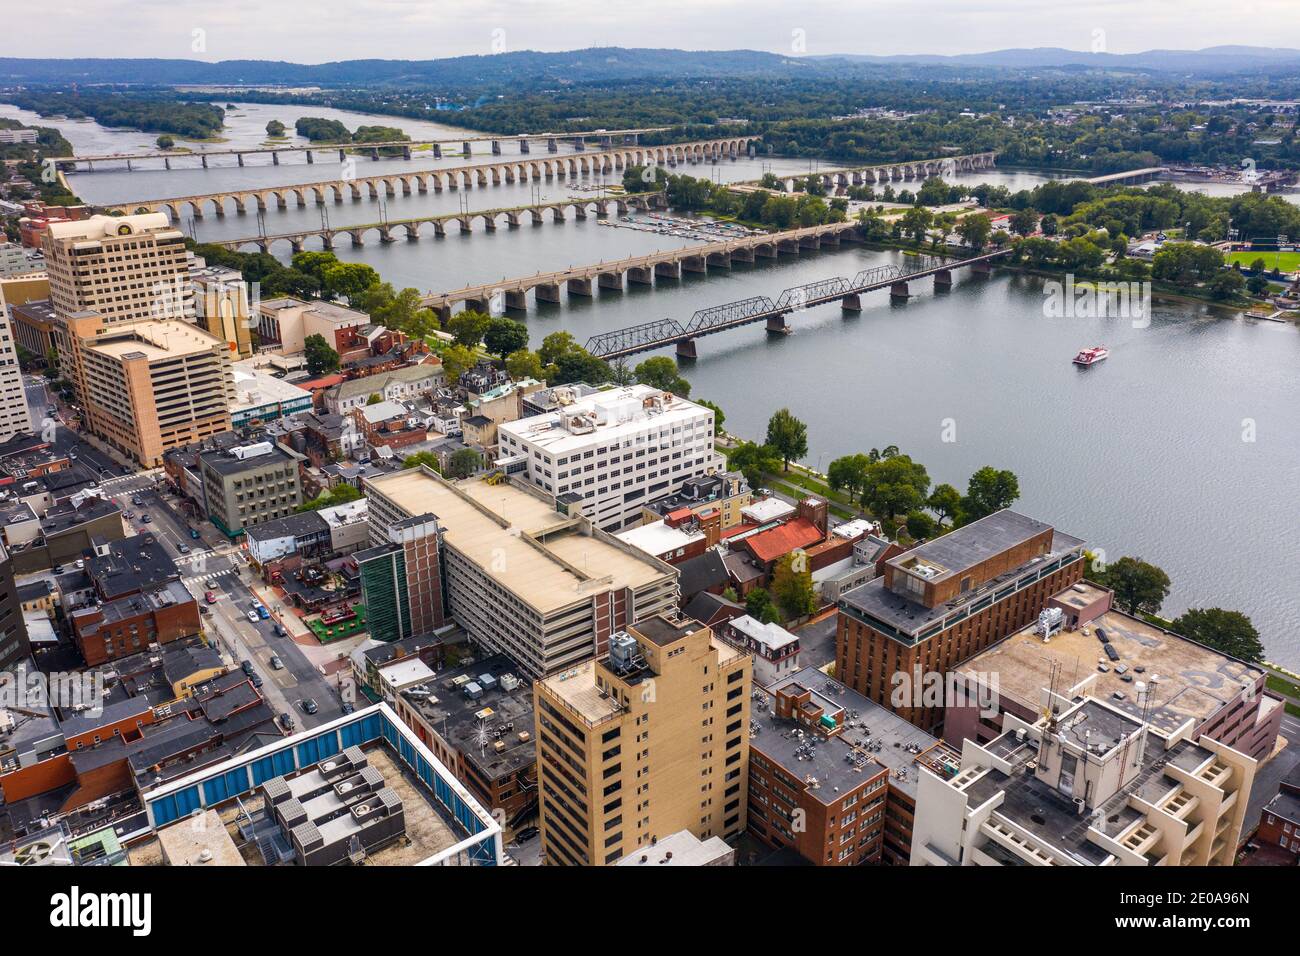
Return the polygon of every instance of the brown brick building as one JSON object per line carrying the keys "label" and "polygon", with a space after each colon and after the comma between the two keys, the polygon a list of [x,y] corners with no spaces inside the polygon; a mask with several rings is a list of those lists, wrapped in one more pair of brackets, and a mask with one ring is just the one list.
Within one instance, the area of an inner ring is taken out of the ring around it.
{"label": "brown brick building", "polygon": [[772,713],[755,716],[758,733],[751,736],[748,829],[759,841],[773,848],[792,850],[814,865],[835,866],[882,863],[905,866],[909,861],[919,765],[955,764],[956,756],[945,744],[810,666],[779,681],[770,688]]}
{"label": "brown brick building", "polygon": [[94,666],[147,649],[150,644],[164,644],[200,633],[199,605],[179,581],[172,581],[159,588],[122,597],[99,605],[80,609],[69,615],[74,639],[88,666]]}
{"label": "brown brick building", "polygon": [[[932,733],[940,730],[944,714],[942,702],[932,707],[919,697],[918,676],[943,673],[1032,622],[1052,597],[1083,578],[1084,542],[1016,512],[1005,509],[885,561],[884,575],[844,594],[839,601],[836,674],[850,687]],[[898,705],[894,701],[896,688],[900,691]]]}

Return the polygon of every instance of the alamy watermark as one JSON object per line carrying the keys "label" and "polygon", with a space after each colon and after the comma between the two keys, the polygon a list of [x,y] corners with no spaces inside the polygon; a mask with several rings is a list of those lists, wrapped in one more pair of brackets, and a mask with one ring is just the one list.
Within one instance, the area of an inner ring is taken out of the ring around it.
{"label": "alamy watermark", "polygon": [[106,694],[103,674],[98,672],[83,673],[54,671],[47,673],[28,669],[27,665],[20,665],[13,670],[0,675],[0,710],[43,712],[52,706],[64,712],[73,712],[92,717],[102,716]]}
{"label": "alamy watermark", "polygon": [[975,706],[982,718],[995,719],[1000,712],[998,707],[1000,682],[997,672],[956,672],[923,671],[918,664],[912,671],[896,671],[892,677],[891,705],[895,708],[939,708]]}
{"label": "alamy watermark", "polygon": [[1145,328],[1150,325],[1152,310],[1152,286],[1150,281],[1091,281],[1077,282],[1073,273],[1066,275],[1065,281],[1051,280],[1044,282],[1044,316],[1051,318],[1122,318],[1131,320],[1133,328]]}

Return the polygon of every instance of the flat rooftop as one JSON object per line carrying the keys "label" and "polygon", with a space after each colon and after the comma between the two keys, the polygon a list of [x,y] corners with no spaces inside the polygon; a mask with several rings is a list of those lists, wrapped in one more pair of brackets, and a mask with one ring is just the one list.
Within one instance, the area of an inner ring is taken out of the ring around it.
{"label": "flat rooftop", "polygon": [[503,567],[508,570],[493,575],[499,583],[542,614],[557,610],[607,588],[639,588],[673,572],[655,561],[617,545],[614,539],[595,530],[584,534],[579,521],[556,511],[551,499],[509,482],[492,485],[479,478],[450,484],[422,469],[408,469],[367,481],[369,486],[412,516],[435,514],[447,545],[481,568]]}
{"label": "flat rooftop", "polygon": [[220,341],[194,325],[177,320],[148,320],[140,322],[116,323],[110,326],[108,334],[89,345],[90,349],[99,354],[119,360],[140,356],[151,362],[210,352]]}
{"label": "flat rooftop", "polygon": [[232,364],[236,397],[231,411],[254,409],[270,405],[304,401],[310,402],[312,397],[310,392],[251,366],[245,362]]}
{"label": "flat rooftop", "polygon": [[[1050,685],[1053,664],[1059,665],[1058,684],[1067,698],[1084,691],[1066,692],[1091,677],[1086,692],[1135,718],[1141,718],[1135,687],[1138,681],[1146,683],[1152,706],[1147,721],[1158,731],[1168,734],[1190,719],[1199,724],[1240,693],[1244,684],[1257,682],[1262,670],[1116,610],[1107,611],[1083,630],[1058,632],[1046,645],[1030,625],[965,662],[958,670],[968,676],[997,673],[1000,694],[1035,712],[1040,706],[1042,689]],[[1110,662],[1095,631],[1100,626],[1119,655],[1119,661]],[[1104,673],[1097,668],[1101,663],[1108,668]],[[1116,673],[1121,664],[1125,672]]]}
{"label": "flat rooftop", "polygon": [[[680,425],[683,420],[707,412],[704,407],[650,386],[641,384],[604,390],[582,398],[561,410],[501,424],[499,431],[557,456],[590,446],[643,434],[650,429]],[[585,416],[592,427],[582,431],[569,430],[561,422],[572,420],[576,416]],[[661,398],[661,405],[651,409],[644,407],[645,399]]]}
{"label": "flat rooftop", "polygon": [[[890,785],[915,799],[919,771],[918,760],[943,742],[811,666],[776,681],[767,691],[772,697],[766,708],[755,707],[754,713],[759,733],[751,735],[751,746],[799,778],[815,777],[819,786],[811,792],[824,803],[834,802],[884,768],[888,772]],[[829,737],[809,730],[792,721],[772,717],[777,690],[789,690],[794,685],[810,691],[814,703],[835,718],[842,729]]]}
{"label": "flat rooftop", "polygon": [[1046,531],[1052,531],[1051,525],[1010,510],[1004,509],[924,543],[887,562],[896,567],[919,560],[939,572],[926,578],[931,582],[940,581],[961,573]]}

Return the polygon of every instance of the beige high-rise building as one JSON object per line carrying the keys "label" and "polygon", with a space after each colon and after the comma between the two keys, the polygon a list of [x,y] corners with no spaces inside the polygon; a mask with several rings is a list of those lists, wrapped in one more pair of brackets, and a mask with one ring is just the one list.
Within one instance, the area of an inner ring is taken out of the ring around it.
{"label": "beige high-rise building", "polygon": [[111,323],[94,312],[59,317],[54,331],[62,374],[72,383],[81,406],[82,428],[145,468],[160,466],[163,452],[230,429],[230,408],[235,396],[229,344],[186,322],[153,320]]}
{"label": "beige high-rise building", "polygon": [[546,863],[557,865],[607,865],[685,829],[700,839],[738,837],[746,827],[752,677],[750,657],[716,638],[708,627],[690,619],[663,614],[643,620],[610,638],[609,653],[534,684],[541,833]]}
{"label": "beige high-rise building", "polygon": [[50,300],[57,313],[67,316],[92,310],[111,323],[149,319],[194,319],[193,291],[188,272],[188,256],[182,233],[170,224],[165,214],[150,213],[130,216],[94,216],[84,220],[50,223],[43,244],[50,284]]}

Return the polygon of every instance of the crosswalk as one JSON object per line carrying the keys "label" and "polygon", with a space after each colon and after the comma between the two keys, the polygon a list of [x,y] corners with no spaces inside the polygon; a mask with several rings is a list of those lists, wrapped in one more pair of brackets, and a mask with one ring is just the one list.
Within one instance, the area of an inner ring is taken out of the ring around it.
{"label": "crosswalk", "polygon": [[202,574],[194,575],[182,578],[183,583],[187,586],[200,583],[205,584],[214,584],[220,579],[230,575],[236,573],[234,568],[228,568],[223,570]]}
{"label": "crosswalk", "polygon": [[107,478],[98,483],[101,488],[110,489],[131,482],[143,482],[143,486],[151,483],[162,473],[161,469],[153,469],[148,471]]}

